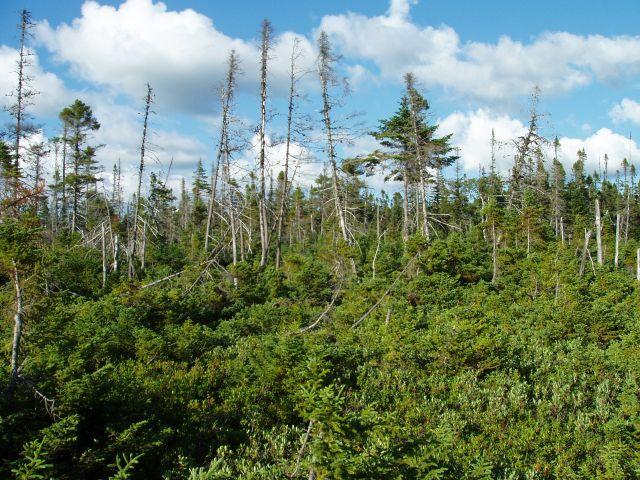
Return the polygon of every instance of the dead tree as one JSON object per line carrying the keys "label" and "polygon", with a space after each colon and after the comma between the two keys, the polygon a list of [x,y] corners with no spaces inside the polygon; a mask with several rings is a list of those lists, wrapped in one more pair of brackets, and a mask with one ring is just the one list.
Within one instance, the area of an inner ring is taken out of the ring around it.
{"label": "dead tree", "polygon": [[27,108],[33,104],[33,97],[38,93],[31,88],[31,76],[26,72],[31,63],[30,58],[33,54],[28,45],[32,32],[33,25],[30,12],[26,10],[22,10],[20,18],[19,31],[19,50],[17,64],[17,83],[14,91],[11,95],[15,101],[6,109],[13,121],[8,133],[13,141],[13,163],[8,173],[14,199],[18,197],[18,190],[23,147],[23,141],[36,130],[31,123]]}
{"label": "dead tree", "polygon": [[268,255],[269,243],[269,232],[267,216],[265,180],[266,158],[266,115],[267,87],[268,59],[271,42],[272,27],[269,21],[265,19],[262,24],[261,61],[261,117],[259,133],[260,148],[259,157],[259,191],[258,206],[261,249],[261,255],[260,266],[266,265]]}
{"label": "dead tree", "polygon": [[318,70],[320,81],[323,106],[322,111],[327,143],[328,154],[332,177],[332,187],[336,214],[338,218],[340,230],[345,243],[350,244],[350,237],[347,225],[345,214],[340,196],[338,181],[338,171],[335,148],[335,142],[331,114],[333,103],[329,94],[329,87],[336,84],[336,80],[333,68],[336,58],[332,51],[327,34],[323,31],[320,35],[318,41]]}
{"label": "dead tree", "polygon": [[620,229],[621,217],[620,213],[616,214],[615,238],[615,246],[614,265],[616,269],[618,268],[619,260],[619,253],[620,233]]}
{"label": "dead tree", "polygon": [[595,199],[595,219],[596,235],[597,257],[598,266],[602,266],[604,262],[603,254],[602,241],[602,227],[600,207],[599,199]]}
{"label": "dead tree", "polygon": [[14,259],[13,264],[13,276],[15,291],[15,305],[14,322],[13,337],[11,355],[11,363],[10,367],[11,371],[9,385],[7,391],[7,397],[11,402],[18,378],[18,363],[20,350],[20,346],[23,328],[23,309],[22,288],[17,265]]}
{"label": "dead tree", "polygon": [[205,251],[208,251],[215,206],[219,173],[221,164],[225,159],[225,155],[228,154],[228,141],[230,122],[231,110],[236,87],[236,79],[239,72],[239,63],[235,52],[233,49],[228,56],[228,68],[225,82],[220,89],[220,93],[222,108],[222,120],[216,162],[212,167],[211,184],[207,219],[205,235]]}
{"label": "dead tree", "polygon": [[291,153],[292,130],[293,118],[295,107],[295,100],[298,95],[296,85],[299,78],[299,74],[296,70],[296,62],[300,55],[299,47],[300,41],[297,37],[294,40],[290,61],[288,110],[287,117],[287,128],[283,177],[278,207],[276,233],[276,256],[275,261],[276,269],[280,267],[281,257],[282,238],[283,232],[285,212],[289,194],[289,168]]}
{"label": "dead tree", "polygon": [[153,101],[153,91],[151,86],[147,82],[147,92],[145,97],[145,101],[142,136],[140,150],[140,158],[138,176],[138,183],[136,192],[136,200],[134,212],[132,239],[129,249],[128,270],[128,276],[130,281],[134,278],[135,272],[134,260],[138,233],[138,227],[141,202],[141,188],[144,168],[145,154],[147,147],[148,127],[149,115],[151,112],[151,105]]}
{"label": "dead tree", "polygon": [[579,276],[582,277],[584,273],[586,262],[587,255],[589,254],[589,242],[592,234],[591,230],[585,230],[585,235],[583,248],[582,252],[579,272]]}

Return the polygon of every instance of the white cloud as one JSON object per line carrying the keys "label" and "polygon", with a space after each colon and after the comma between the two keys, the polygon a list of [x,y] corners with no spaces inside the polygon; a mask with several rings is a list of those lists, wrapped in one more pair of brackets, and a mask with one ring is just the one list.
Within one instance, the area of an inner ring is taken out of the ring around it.
{"label": "white cloud", "polygon": [[625,98],[611,109],[609,113],[612,119],[616,122],[621,122],[628,121],[633,123],[640,124],[640,103],[634,101],[628,98]]}
{"label": "white cloud", "polygon": [[577,159],[577,151],[584,148],[587,155],[587,159],[586,168],[588,172],[596,171],[605,167],[601,164],[606,153],[609,158],[609,176],[617,169],[621,169],[621,162],[625,158],[637,161],[640,157],[640,149],[635,141],[630,141],[628,137],[614,132],[606,128],[601,128],[592,135],[584,139],[568,138],[566,137],[560,138],[561,147],[560,158],[564,165],[569,168]]}
{"label": "white cloud", "polygon": [[495,133],[497,145],[496,152],[496,166],[498,170],[505,171],[510,167],[513,160],[513,153],[512,140],[523,134],[526,129],[522,122],[505,114],[499,114],[486,109],[480,109],[470,112],[454,112],[441,121],[438,131],[439,135],[453,133],[452,143],[460,149],[461,164],[466,171],[477,174],[480,165],[489,168],[491,160],[491,139],[492,129]]}
{"label": "white cloud", "polygon": [[[487,109],[479,109],[475,111],[453,113],[442,120],[438,131],[440,134],[453,133],[452,144],[460,148],[462,166],[468,173],[477,174],[480,165],[489,168],[491,157],[491,131],[494,129],[498,146],[496,158],[497,169],[505,174],[512,165],[514,152],[513,140],[526,131],[526,126],[519,120],[504,114],[499,114]],[[603,127],[585,138],[565,137],[560,138],[561,147],[559,153],[559,159],[568,171],[576,160],[578,150],[585,148],[587,155],[586,170],[590,172],[600,169],[603,156],[608,153],[610,173],[620,166],[623,158],[640,159],[640,149],[636,143],[625,136]],[[546,153],[548,161],[552,156],[551,146]]]}
{"label": "white cloud", "polygon": [[384,79],[399,80],[404,72],[413,71],[426,86],[438,86],[456,94],[462,94],[485,100],[502,100],[529,93],[536,84],[546,93],[563,93],[596,81],[609,81],[640,72],[640,36],[626,36],[608,37],[600,35],[576,35],[564,32],[546,32],[526,44],[504,36],[495,43],[462,42],[454,29],[445,25],[437,27],[416,25],[409,18],[409,1],[393,0],[387,14],[373,17],[352,13],[324,16],[319,28],[326,31],[344,54],[355,62],[374,62]]}
{"label": "white cloud", "polygon": [[[241,86],[256,86],[258,79],[258,48],[256,43],[229,37],[216,28],[211,19],[191,9],[171,12],[163,2],[155,3],[151,0],[127,0],[117,8],[88,1],[83,4],[81,16],[70,23],[52,27],[45,21],[38,25],[38,39],[53,53],[58,61],[68,63],[75,74],[86,80],[111,87],[137,98],[142,96],[145,83],[149,81],[157,93],[156,99],[160,104],[200,113],[211,110],[217,101],[215,89],[223,78],[229,51],[235,49],[247,74],[240,79]],[[295,35],[285,31],[274,39],[270,69],[271,80],[275,91],[284,90],[287,84],[290,54]],[[301,37],[300,45],[308,63],[314,60],[313,47],[307,39]]]}
{"label": "white cloud", "polygon": [[[31,77],[31,88],[38,93],[33,99],[33,106],[29,107],[29,112],[35,115],[48,116],[57,114],[73,97],[73,93],[66,89],[63,81],[53,73],[44,71],[40,65],[38,56],[34,54],[29,57],[30,64],[26,70],[27,75]],[[0,101],[4,107],[13,101],[8,95],[15,91],[17,80],[17,69],[18,51],[5,45],[0,45],[0,70],[3,74],[0,78]]]}

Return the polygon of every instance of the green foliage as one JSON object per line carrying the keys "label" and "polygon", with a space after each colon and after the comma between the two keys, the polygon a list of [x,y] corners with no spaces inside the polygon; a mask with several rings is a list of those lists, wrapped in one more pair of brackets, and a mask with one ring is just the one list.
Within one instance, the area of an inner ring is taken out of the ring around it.
{"label": "green foliage", "polygon": [[26,443],[23,449],[22,458],[17,468],[12,469],[12,472],[15,476],[16,480],[35,480],[47,478],[46,473],[51,469],[52,465],[46,462],[47,453],[43,449],[44,439],[39,441],[36,440]]}

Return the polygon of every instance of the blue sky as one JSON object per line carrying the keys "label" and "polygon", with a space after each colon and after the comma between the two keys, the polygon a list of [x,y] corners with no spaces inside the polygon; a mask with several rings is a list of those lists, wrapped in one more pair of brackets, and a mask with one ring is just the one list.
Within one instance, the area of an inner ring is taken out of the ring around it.
{"label": "blue sky", "polygon": [[[470,175],[488,161],[488,136],[493,127],[504,146],[500,166],[509,167],[509,140],[520,132],[526,120],[528,95],[535,84],[542,88],[541,110],[546,113],[543,129],[548,136],[558,135],[563,142],[562,160],[569,166],[578,148],[586,148],[593,169],[605,152],[618,164],[624,156],[640,158],[637,142],[628,140],[640,127],[640,36],[636,35],[640,12],[637,1],[537,1],[532,8],[529,2],[456,0],[446,2],[401,0],[383,1],[261,1],[237,0],[233,2],[128,0],[85,3],[81,1],[5,0],[0,7],[0,66],[10,73],[0,80],[0,88],[8,92],[13,84],[11,69],[17,37],[15,27],[20,9],[29,8],[37,25],[34,46],[37,63],[32,74],[41,93],[33,110],[48,137],[57,132],[56,112],[77,96],[91,104],[103,126],[94,141],[106,144],[99,156],[106,169],[119,157],[126,167],[135,163],[142,92],[147,80],[157,89],[154,123],[156,170],[166,169],[169,157],[174,157],[173,180],[190,175],[199,157],[208,164],[214,156],[217,118],[215,89],[225,70],[224,60],[231,47],[239,51],[244,70],[237,109],[244,126],[250,130],[258,118],[256,55],[256,40],[261,20],[267,16],[273,23],[276,35],[271,71],[271,109],[275,116],[269,134],[274,139],[282,134],[288,54],[293,36],[300,36],[305,56],[301,68],[313,68],[315,39],[320,29],[326,29],[337,52],[341,54],[340,73],[348,78],[353,89],[339,115],[361,111],[362,131],[373,127],[379,119],[393,112],[402,93],[401,76],[405,71],[414,71],[431,105],[433,121],[440,121],[442,133],[454,133],[454,143],[461,148],[462,164]],[[308,182],[321,167],[322,150],[300,143],[300,155],[316,158],[301,165],[299,181]],[[299,109],[316,118],[319,107],[315,77],[310,73],[300,85],[308,97]],[[377,147],[370,137],[360,136],[341,150],[345,156],[363,153]],[[239,176],[252,168],[253,152],[249,149],[238,156]],[[275,144],[269,154],[276,170],[281,149]],[[380,176],[369,179],[373,187],[386,188]]]}

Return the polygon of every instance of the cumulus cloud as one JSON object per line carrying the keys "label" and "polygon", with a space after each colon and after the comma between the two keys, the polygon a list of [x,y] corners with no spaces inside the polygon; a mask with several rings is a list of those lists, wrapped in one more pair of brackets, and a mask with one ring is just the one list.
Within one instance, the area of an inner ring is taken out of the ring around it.
{"label": "cumulus cloud", "polygon": [[491,143],[492,129],[495,134],[496,142],[496,167],[500,170],[505,171],[511,166],[513,155],[512,140],[523,134],[526,129],[522,122],[505,114],[499,114],[486,109],[479,109],[471,112],[454,112],[442,120],[438,131],[439,135],[453,133],[453,144],[460,150],[461,164],[464,169],[469,172],[477,173],[480,166],[489,167],[491,159]]}
{"label": "cumulus cloud", "polygon": [[577,160],[577,151],[584,148],[587,155],[586,171],[597,171],[604,167],[602,163],[606,153],[609,158],[609,173],[621,167],[622,159],[627,158],[636,159],[640,158],[640,149],[635,141],[631,141],[628,137],[614,132],[607,128],[601,128],[592,135],[583,139],[571,138],[564,137],[560,138],[561,148],[560,158],[567,168]]}
{"label": "cumulus cloud", "polygon": [[609,112],[612,119],[616,122],[621,122],[628,121],[633,123],[640,124],[640,103],[634,101],[628,98],[625,98],[618,104],[613,107]]}
{"label": "cumulus cloud", "polygon": [[640,36],[628,36],[576,35],[564,32],[546,32],[526,44],[503,35],[496,43],[462,42],[454,29],[445,25],[436,27],[416,25],[409,17],[410,2],[406,0],[393,0],[387,14],[371,17],[355,13],[324,16],[319,28],[326,31],[346,56],[355,62],[373,62],[385,79],[398,80],[405,71],[413,71],[426,86],[437,86],[456,94],[461,94],[485,100],[503,100],[528,93],[537,85],[548,93],[563,93],[596,81],[609,81],[640,72]]}
{"label": "cumulus cloud", "polygon": [[[142,97],[145,83],[149,81],[156,91],[158,103],[186,111],[201,113],[212,109],[216,100],[215,88],[223,79],[226,69],[226,61],[230,51],[235,49],[247,74],[240,79],[241,87],[257,86],[259,49],[257,43],[231,37],[218,30],[211,19],[191,9],[172,11],[162,2],[155,3],[151,0],[127,0],[117,8],[88,1],[83,4],[81,15],[70,23],[51,27],[46,20],[39,24],[37,30],[38,39],[52,52],[58,61],[69,64],[74,73],[85,80],[113,88],[135,97]],[[270,71],[275,92],[286,90],[291,49],[296,35],[285,31],[274,38]],[[298,37],[307,63],[314,60],[312,44],[304,37]]]}
{"label": "cumulus cloud", "polygon": [[[523,122],[508,115],[497,113],[487,109],[479,109],[475,111],[455,112],[443,119],[440,123],[439,133],[453,133],[452,143],[460,149],[462,167],[471,174],[476,174],[481,166],[488,169],[491,159],[491,131],[495,132],[497,144],[496,155],[496,167],[501,173],[506,173],[513,163],[514,149],[513,140],[525,132],[526,128]],[[563,136],[559,139],[561,146],[559,153],[559,159],[568,171],[576,160],[578,150],[584,149],[587,154],[587,171],[596,171],[601,168],[604,155],[608,154],[610,169],[618,168],[624,158],[640,159],[640,150],[637,144],[625,136],[606,128],[602,128],[585,138]],[[550,145],[546,152],[547,160],[553,158]]]}

